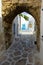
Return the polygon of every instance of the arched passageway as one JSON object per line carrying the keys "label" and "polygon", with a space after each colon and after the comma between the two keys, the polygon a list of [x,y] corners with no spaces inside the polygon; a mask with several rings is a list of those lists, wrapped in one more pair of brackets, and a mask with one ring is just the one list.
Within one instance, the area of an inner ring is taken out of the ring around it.
{"label": "arched passageway", "polygon": [[[28,40],[30,44],[29,43],[29,46],[26,40],[26,42],[22,42],[23,41],[18,38],[20,37],[17,38],[16,36],[16,39],[13,38],[13,34],[14,30],[12,33],[12,26],[14,18],[19,14],[23,12],[26,12],[30,14],[34,17],[36,23],[37,29],[36,27],[37,31],[36,40],[37,40],[37,47],[39,51],[40,49],[40,12],[41,4],[41,0],[25,0],[27,2],[24,2],[24,0],[14,0],[11,1],[7,0],[9,1],[3,0],[2,3],[3,4],[2,9],[3,23],[4,29],[4,33],[5,37],[4,35],[5,40],[5,44],[2,46],[4,46],[8,49],[7,52],[6,52],[1,56],[3,57],[0,57],[1,58],[0,61],[0,65],[11,65],[9,64],[14,65],[21,65],[19,64],[24,65],[35,65],[39,64],[40,65],[40,63],[39,54],[37,54],[38,52],[36,48],[36,45],[31,44],[32,43],[34,42],[30,41],[32,42],[29,41],[30,37]],[[23,29],[25,29],[25,25],[23,25],[24,28],[21,27],[21,29],[25,30]],[[13,41],[12,43],[12,39],[14,39],[15,43],[14,45],[14,43]],[[22,35],[22,33],[20,33],[20,30],[18,30],[19,32],[18,33]],[[22,43],[18,43],[21,41]],[[27,25],[26,28],[27,30]],[[14,1],[14,2],[13,3],[13,1]],[[21,1],[21,2],[20,3],[20,1]],[[4,7],[5,7],[5,8],[4,9]],[[31,28],[31,25],[30,26]],[[15,27],[14,26],[14,28],[15,28]],[[23,31],[23,33],[24,33],[24,32]],[[17,42],[16,43],[16,41],[17,41]],[[24,46],[24,44],[25,44],[25,45]],[[32,47],[32,48],[31,49],[31,47]],[[3,50],[3,49],[2,48],[2,50]],[[35,61],[34,62],[34,60],[35,60]]]}
{"label": "arched passageway", "polygon": [[[37,32],[36,26],[36,22],[33,16],[27,13],[28,12],[23,12],[19,14],[18,14],[13,21],[12,26],[12,36],[14,37],[25,36],[27,37],[33,35],[34,37],[34,44],[36,41],[36,33],[37,35],[36,30]],[[22,38],[23,38],[24,37],[22,37]]]}
{"label": "arched passageway", "polygon": [[[33,7],[33,4],[32,4],[33,2],[30,1],[30,0],[28,4],[25,3],[11,3],[12,5],[11,5],[11,8],[6,8],[6,10],[2,11],[5,12],[5,14],[2,13],[3,16],[3,25],[4,25],[4,31],[5,32],[4,35],[5,35],[5,47],[8,48],[11,44],[12,43],[12,24],[14,19],[18,14],[20,14],[21,12],[26,12],[32,15],[35,18],[36,24],[37,25],[37,35],[36,36],[37,36],[36,38],[37,38],[37,48],[38,48],[38,50],[40,50],[40,41],[39,41],[40,40],[40,6],[41,6],[41,2],[39,1],[37,2],[37,6],[35,5],[35,7]],[[7,3],[10,5],[10,3],[7,2],[5,3],[6,5]],[[40,5],[38,4],[40,2]],[[31,4],[29,5],[29,4]],[[36,1],[35,1],[36,2]],[[36,3],[35,3],[36,4]],[[7,5],[6,6],[7,6]],[[7,13],[8,12],[8,13]]]}
{"label": "arched passageway", "polygon": [[[39,61],[40,58],[39,58],[38,53],[39,53],[37,49],[37,46],[33,43],[37,40],[35,40],[35,36],[36,36],[36,29],[35,29],[35,23],[36,21],[35,21],[34,17],[32,15],[26,12],[23,12],[17,15],[13,21],[13,23],[12,23],[12,43],[11,46],[8,48],[8,50],[3,54],[3,56],[1,57],[1,60],[4,56],[5,60],[3,60],[3,62],[2,61],[0,62],[1,65],[9,64],[10,65],[10,64],[19,65],[21,64],[21,65],[36,65],[37,61],[36,60],[38,60],[39,62],[41,61]],[[37,58],[37,59],[36,59]],[[38,58],[39,58],[39,59]]]}
{"label": "arched passageway", "polygon": [[[39,24],[40,20],[40,15],[39,17],[40,10],[39,12],[40,8],[36,9],[38,8],[33,9],[35,8],[29,7],[29,6],[25,4],[25,7],[24,4],[20,4],[22,5],[15,6],[17,7],[15,8],[11,11],[10,11],[8,15],[4,16],[3,15],[3,19],[4,23],[3,21],[4,26],[5,36],[5,44],[7,49],[11,44],[12,42],[12,24],[15,17],[22,12],[26,12],[30,14],[35,18],[37,29],[37,33],[36,37],[37,41],[37,47],[39,51],[40,47],[40,40],[39,42],[40,38],[40,22]],[[38,18],[37,16],[38,13]],[[15,5],[16,5],[16,4],[15,3]],[[35,13],[35,11],[36,11],[36,12]],[[34,13],[33,14],[33,12],[34,12]],[[5,26],[5,24],[6,24],[6,25]]]}

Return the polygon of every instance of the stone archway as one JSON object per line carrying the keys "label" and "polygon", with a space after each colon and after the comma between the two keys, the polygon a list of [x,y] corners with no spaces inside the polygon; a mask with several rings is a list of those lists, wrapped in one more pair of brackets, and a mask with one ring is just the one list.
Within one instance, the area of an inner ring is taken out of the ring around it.
{"label": "stone archway", "polygon": [[[35,34],[35,42],[36,40],[36,34],[37,28],[35,18],[30,14],[24,11],[25,12],[22,12],[15,17],[12,23],[12,37],[15,38],[17,36],[18,37],[22,35],[25,35],[27,38],[28,36],[27,35],[33,35],[34,36]],[[16,36],[15,37],[15,35],[16,35]],[[22,37],[23,37],[24,36],[22,36]],[[29,40],[29,39],[28,38],[28,40]]]}
{"label": "stone archway", "polygon": [[[4,31],[5,33],[4,33],[5,34],[5,44],[7,49],[8,48],[12,41],[11,41],[11,38],[12,38],[12,22],[14,18],[16,17],[17,14],[21,13],[21,12],[24,12],[24,11],[30,13],[36,19],[36,25],[37,25],[37,48],[38,48],[38,50],[40,50],[40,41],[39,40],[40,40],[40,6],[41,6],[41,3],[38,1],[38,3],[36,2],[37,3],[37,7],[35,3],[35,7],[33,6],[34,3],[32,4],[32,2],[30,3],[30,6],[29,3],[27,4],[25,3],[20,4],[20,3],[14,3],[12,6],[13,8],[9,8],[9,9],[7,9],[7,11],[5,11],[5,16],[4,13],[3,13],[3,25],[4,25]],[[7,11],[10,13],[6,14]],[[39,4],[40,3],[40,5]],[[27,1],[28,2],[28,1]],[[3,12],[4,12],[4,11]]]}

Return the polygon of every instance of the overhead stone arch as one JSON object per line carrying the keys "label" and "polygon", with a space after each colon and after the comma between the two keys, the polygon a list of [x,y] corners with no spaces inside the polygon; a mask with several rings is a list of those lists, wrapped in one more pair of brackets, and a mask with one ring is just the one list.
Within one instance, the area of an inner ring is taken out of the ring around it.
{"label": "overhead stone arch", "polygon": [[4,30],[5,38],[5,42],[6,48],[8,48],[12,42],[12,24],[13,20],[16,16],[22,12],[24,12],[24,11],[31,14],[35,19],[36,20],[37,30],[37,47],[39,51],[40,47],[40,40],[39,42],[40,38],[40,8],[41,4],[37,6],[33,7],[33,5],[28,6],[30,5],[26,3],[19,4],[21,3],[16,3],[11,6],[14,8],[11,8],[11,7],[5,11],[6,13],[7,11],[8,10],[9,13],[8,14],[4,13],[7,15],[2,14],[3,16],[3,22]]}

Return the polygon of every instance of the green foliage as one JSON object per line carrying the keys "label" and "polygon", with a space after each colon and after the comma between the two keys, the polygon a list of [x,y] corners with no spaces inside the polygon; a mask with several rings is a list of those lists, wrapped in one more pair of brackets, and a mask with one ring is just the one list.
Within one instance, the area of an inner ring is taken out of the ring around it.
{"label": "green foliage", "polygon": [[29,21],[28,20],[28,16],[24,15],[25,20]]}
{"label": "green foliage", "polygon": [[25,15],[21,14],[19,14],[20,17],[21,15],[24,19],[28,21],[28,19],[29,17]]}
{"label": "green foliage", "polygon": [[23,17],[23,14],[20,14],[18,15]]}

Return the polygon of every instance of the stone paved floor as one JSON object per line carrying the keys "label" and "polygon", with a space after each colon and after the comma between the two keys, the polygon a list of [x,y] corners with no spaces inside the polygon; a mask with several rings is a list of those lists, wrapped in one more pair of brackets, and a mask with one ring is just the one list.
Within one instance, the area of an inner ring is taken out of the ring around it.
{"label": "stone paved floor", "polygon": [[37,49],[33,42],[34,41],[30,41],[26,42],[18,39],[13,40],[16,42],[13,42],[13,43],[10,47],[2,56],[1,58],[0,56],[0,65],[40,65],[40,62],[38,61],[40,61],[37,55],[38,53]]}

